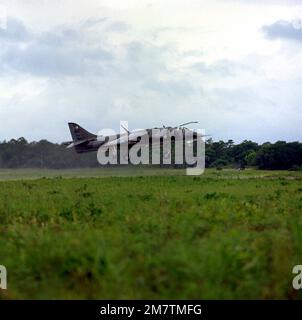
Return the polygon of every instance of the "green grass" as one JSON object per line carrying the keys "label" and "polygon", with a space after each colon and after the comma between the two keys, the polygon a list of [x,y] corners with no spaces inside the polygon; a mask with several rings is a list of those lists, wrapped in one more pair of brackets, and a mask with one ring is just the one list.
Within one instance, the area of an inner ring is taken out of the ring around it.
{"label": "green grass", "polygon": [[[116,170],[112,169],[90,170],[41,171],[35,170],[0,171],[0,221],[0,264],[5,265],[8,271],[8,291],[0,290],[0,297],[7,299],[79,299],[129,299],[133,298],[160,299],[166,298],[215,299],[298,299],[302,297],[301,293],[292,289],[292,269],[295,264],[302,264],[302,174],[298,172],[275,172],[248,170],[241,172],[230,170],[209,170],[201,177],[184,176],[182,171],[172,170],[158,171],[150,170],[148,176],[140,176],[141,171]],[[163,171],[163,176],[154,175]]]}

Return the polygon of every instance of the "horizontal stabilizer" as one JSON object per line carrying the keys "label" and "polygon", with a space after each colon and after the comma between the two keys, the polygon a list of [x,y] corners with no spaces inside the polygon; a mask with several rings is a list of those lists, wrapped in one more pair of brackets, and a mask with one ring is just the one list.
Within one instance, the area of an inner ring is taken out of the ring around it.
{"label": "horizontal stabilizer", "polygon": [[75,147],[82,144],[90,141],[95,140],[95,138],[87,138],[89,139],[85,139],[73,142],[69,144],[66,148],[67,149],[74,147]]}

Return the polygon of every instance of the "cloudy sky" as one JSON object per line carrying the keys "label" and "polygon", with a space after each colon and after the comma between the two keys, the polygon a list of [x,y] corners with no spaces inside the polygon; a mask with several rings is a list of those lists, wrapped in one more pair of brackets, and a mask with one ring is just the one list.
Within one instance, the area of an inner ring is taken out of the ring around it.
{"label": "cloudy sky", "polygon": [[23,136],[30,140],[47,139],[58,142],[70,139],[67,125],[69,121],[77,122],[89,130],[96,132],[103,128],[119,128],[119,120],[128,120],[130,129],[177,124],[193,120],[199,121],[199,128],[203,128],[215,139],[233,139],[237,142],[248,138],[259,142],[282,140],[302,140],[302,0],[283,0],[164,0],[113,0],[109,1],[97,0],[0,0],[0,140]]}

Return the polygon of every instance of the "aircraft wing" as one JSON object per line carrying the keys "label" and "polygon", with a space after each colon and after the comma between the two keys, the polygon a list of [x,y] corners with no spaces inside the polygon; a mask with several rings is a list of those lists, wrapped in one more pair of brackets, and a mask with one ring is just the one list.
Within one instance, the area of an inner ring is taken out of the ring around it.
{"label": "aircraft wing", "polygon": [[[133,146],[135,144],[140,141],[140,139],[149,134],[144,130],[138,130],[140,131],[136,131],[129,134],[126,134],[117,139],[113,140],[108,142],[103,145],[105,147],[109,147],[120,146],[128,144],[129,146]],[[149,138],[148,136],[148,140],[149,142]]]}

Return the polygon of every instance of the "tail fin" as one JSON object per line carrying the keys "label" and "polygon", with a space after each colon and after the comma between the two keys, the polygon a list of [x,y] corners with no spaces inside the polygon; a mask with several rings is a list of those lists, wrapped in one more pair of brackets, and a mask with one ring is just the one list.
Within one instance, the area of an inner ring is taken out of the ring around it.
{"label": "tail fin", "polygon": [[94,138],[98,137],[97,136],[89,132],[77,124],[75,123],[68,123],[72,138],[74,142]]}

